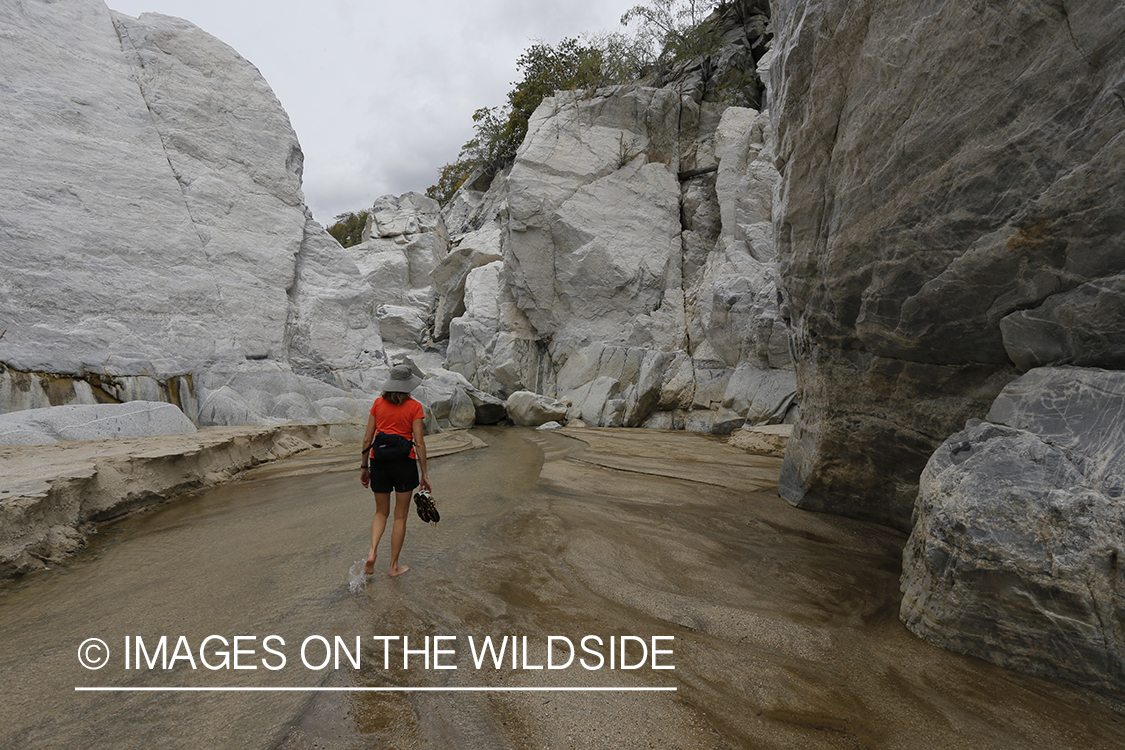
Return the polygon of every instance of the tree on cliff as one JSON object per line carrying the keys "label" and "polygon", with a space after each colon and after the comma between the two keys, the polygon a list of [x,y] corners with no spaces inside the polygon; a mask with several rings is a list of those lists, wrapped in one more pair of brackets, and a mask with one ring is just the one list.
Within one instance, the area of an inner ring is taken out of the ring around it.
{"label": "tree on cliff", "polygon": [[335,217],[335,223],[327,228],[328,233],[334,237],[344,248],[359,244],[362,240],[362,233],[366,225],[369,213],[368,211],[362,211],[358,213],[346,212]]}
{"label": "tree on cliff", "polygon": [[527,48],[516,62],[523,76],[510,92],[506,106],[478,109],[473,115],[475,135],[462,148],[458,160],[441,168],[438,183],[426,190],[426,194],[444,205],[463,182],[479,168],[490,176],[509,165],[527,133],[529,119],[544,98],[559,90],[600,87],[633,80],[639,72],[637,65],[641,57],[635,43],[619,33],[585,38],[565,38],[555,46],[540,41]]}
{"label": "tree on cliff", "polygon": [[506,106],[478,109],[473,115],[475,135],[462,148],[456,161],[441,168],[438,182],[426,190],[426,194],[444,205],[464,182],[475,174],[483,176],[482,189],[491,177],[511,163],[527,132],[530,117],[543,100],[558,90],[587,89],[635,81],[647,72],[655,72],[660,78],[677,63],[711,53],[719,44],[719,25],[708,19],[710,12],[724,4],[697,0],[649,0],[630,9],[620,20],[624,26],[638,21],[637,31],[632,35],[617,32],[564,39],[554,46],[540,41],[527,48],[516,62],[523,76],[509,93]]}
{"label": "tree on cliff", "polygon": [[632,7],[620,18],[623,27],[638,21],[636,36],[639,50],[644,53],[646,67],[653,68],[663,74],[676,64],[713,54],[721,44],[721,26],[710,16],[718,4],[713,2],[698,2],[694,0],[649,0],[649,2]]}

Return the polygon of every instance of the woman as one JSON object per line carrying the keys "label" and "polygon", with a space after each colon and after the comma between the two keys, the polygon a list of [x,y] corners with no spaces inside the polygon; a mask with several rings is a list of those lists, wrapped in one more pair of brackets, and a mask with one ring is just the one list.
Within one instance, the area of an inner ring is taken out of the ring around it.
{"label": "woman", "polygon": [[385,529],[389,513],[391,490],[395,492],[395,509],[391,540],[390,576],[395,577],[408,571],[410,567],[398,565],[398,560],[403,544],[412,491],[419,485],[418,464],[421,470],[420,486],[432,490],[427,473],[426,454],[422,427],[424,415],[421,404],[408,395],[422,382],[408,365],[395,365],[382,388],[382,395],[376,399],[371,410],[363,442],[364,447],[370,446],[377,433],[387,433],[413,440],[414,446],[407,458],[373,461],[371,450],[364,450],[361,466],[361,483],[365,488],[370,486],[376,501],[376,511],[371,528],[371,545],[364,569],[365,574],[373,575],[378,543]]}

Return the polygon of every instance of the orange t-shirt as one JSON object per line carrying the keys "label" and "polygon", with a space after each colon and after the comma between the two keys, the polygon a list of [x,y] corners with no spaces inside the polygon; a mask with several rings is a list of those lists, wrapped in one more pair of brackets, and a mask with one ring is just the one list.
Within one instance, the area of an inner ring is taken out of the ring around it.
{"label": "orange t-shirt", "polygon": [[[409,440],[413,440],[413,431],[412,427],[415,420],[424,418],[423,408],[421,404],[412,398],[400,405],[394,405],[380,396],[375,401],[370,411],[375,418],[376,433],[381,432],[398,435]],[[413,448],[408,458],[414,459],[418,458]]]}

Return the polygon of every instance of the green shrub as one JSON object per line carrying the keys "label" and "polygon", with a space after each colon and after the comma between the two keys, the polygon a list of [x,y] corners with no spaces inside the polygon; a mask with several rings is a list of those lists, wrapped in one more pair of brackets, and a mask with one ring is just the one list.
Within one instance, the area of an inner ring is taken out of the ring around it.
{"label": "green shrub", "polygon": [[473,115],[475,135],[462,147],[457,161],[440,168],[438,183],[427,189],[426,194],[444,205],[475,170],[481,167],[487,174],[494,174],[510,164],[527,133],[529,119],[543,100],[557,90],[590,89],[634,80],[639,72],[640,55],[629,39],[618,33],[584,39],[566,38],[554,46],[538,41],[525,50],[516,63],[523,76],[510,92],[506,106],[478,109]]}
{"label": "green shrub", "polygon": [[715,53],[721,41],[719,25],[705,19],[719,3],[690,0],[649,0],[646,4],[634,6],[620,19],[623,25],[639,22],[636,34],[611,33],[564,39],[555,46],[539,41],[527,48],[516,62],[523,79],[513,84],[506,106],[478,109],[473,115],[475,135],[462,148],[456,161],[440,168],[438,182],[426,190],[427,195],[445,205],[461,185],[479,168],[490,177],[509,165],[527,134],[529,119],[543,100],[558,90],[589,89],[635,81],[647,72],[656,72],[661,79],[678,63]]}
{"label": "green shrub", "polygon": [[335,223],[327,228],[328,233],[334,237],[344,248],[359,244],[362,240],[362,233],[366,225],[369,214],[367,210],[357,213],[344,213],[335,217]]}
{"label": "green shrub", "polygon": [[697,2],[693,0],[649,0],[645,4],[634,6],[621,17],[621,24],[626,27],[635,21],[639,24],[635,36],[639,49],[643,52],[646,68],[654,69],[663,78],[675,65],[717,53],[721,43],[721,27],[708,17],[718,4],[714,2]]}

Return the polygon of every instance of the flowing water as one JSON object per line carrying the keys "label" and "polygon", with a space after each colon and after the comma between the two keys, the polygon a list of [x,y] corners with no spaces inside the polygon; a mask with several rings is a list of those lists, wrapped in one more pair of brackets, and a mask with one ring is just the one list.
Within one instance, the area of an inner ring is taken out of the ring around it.
{"label": "flowing water", "polygon": [[[353,447],[319,451],[258,468],[235,482],[102,529],[88,549],[62,566],[0,587],[1,747],[10,748],[1021,748],[1125,748],[1125,715],[1116,699],[1010,671],[934,648],[910,635],[896,619],[901,535],[881,527],[792,509],[775,496],[779,460],[749,457],[709,437],[648,431],[579,430],[576,437],[497,427],[475,431],[490,447],[433,459],[430,472],[443,520],[436,527],[423,524],[412,511],[402,561],[411,571],[388,579],[389,531],[371,578],[355,564],[366,555],[373,501],[359,484]],[[477,666],[484,637],[507,649],[498,666],[487,657]],[[84,669],[78,659],[106,656],[89,638],[104,640],[109,659],[99,670]],[[87,692],[76,687],[144,690]],[[594,692],[587,688],[645,688]]]}

